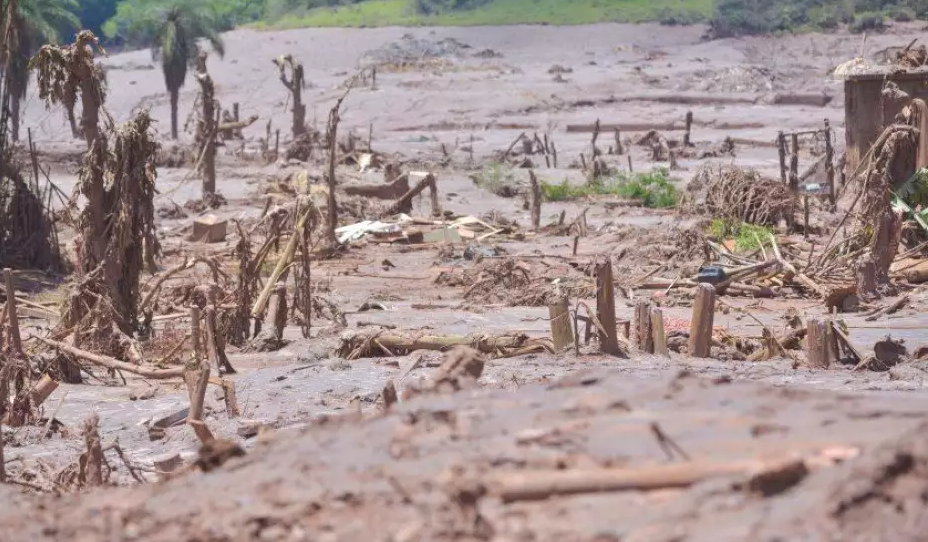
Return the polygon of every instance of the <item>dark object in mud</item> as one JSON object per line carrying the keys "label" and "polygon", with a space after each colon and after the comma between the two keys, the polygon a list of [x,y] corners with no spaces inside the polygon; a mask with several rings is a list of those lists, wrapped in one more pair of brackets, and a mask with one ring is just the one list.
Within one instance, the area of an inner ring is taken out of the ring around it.
{"label": "dark object in mud", "polygon": [[716,285],[726,280],[726,273],[723,267],[716,266],[705,266],[700,268],[697,274],[697,282]]}
{"label": "dark object in mud", "polygon": [[869,364],[868,369],[876,371],[884,371],[904,361],[908,356],[907,348],[904,345],[904,340],[893,339],[890,335],[874,344],[874,359]]}
{"label": "dark object in mud", "polygon": [[495,257],[501,255],[501,250],[496,247],[476,245],[468,245],[463,252],[463,259],[471,261],[478,260],[487,257]]}
{"label": "dark object in mud", "polygon": [[196,464],[203,472],[209,472],[220,467],[227,461],[235,457],[245,457],[245,451],[236,443],[231,441],[220,439],[215,439],[206,443],[201,446]]}

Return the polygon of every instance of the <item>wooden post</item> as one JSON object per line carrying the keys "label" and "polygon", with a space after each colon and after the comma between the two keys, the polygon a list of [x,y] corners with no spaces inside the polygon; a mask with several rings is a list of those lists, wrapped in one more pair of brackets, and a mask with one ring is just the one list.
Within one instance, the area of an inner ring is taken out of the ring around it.
{"label": "wooden post", "polygon": [[873,297],[877,292],[876,269],[875,263],[870,255],[866,255],[858,264],[856,269],[857,295],[863,300]]}
{"label": "wooden post", "polygon": [[9,345],[14,356],[22,356],[23,352],[19,325],[16,306],[15,292],[13,280],[13,274],[11,269],[7,268],[4,272],[6,295],[7,299],[6,306],[7,323],[9,331]]}
{"label": "wooden post", "polygon": [[662,356],[669,356],[669,352],[667,344],[663,320],[662,311],[658,306],[651,309],[651,329],[653,340],[653,350],[655,354]]}
{"label": "wooden post", "polygon": [[275,161],[278,161],[280,159],[279,148],[280,133],[280,129],[278,128],[275,132],[275,151],[274,153]]}
{"label": "wooden post", "polygon": [[607,259],[606,261],[595,265],[595,271],[597,282],[597,316],[603,329],[598,330],[600,349],[602,353],[618,356],[622,355],[618,342],[615,312],[614,289],[612,267],[611,261]]}
{"label": "wooden post", "polygon": [[624,150],[621,139],[621,133],[618,127],[614,129],[614,134],[615,154],[620,155],[624,154]]}
{"label": "wooden post", "polygon": [[824,131],[825,139],[825,162],[826,182],[828,186],[828,193],[829,201],[832,206],[836,205],[835,188],[835,171],[834,150],[832,142],[832,131],[828,119],[824,120],[825,127]]}
{"label": "wooden post", "polygon": [[633,167],[632,161],[632,157],[630,153],[627,156],[628,166],[629,172],[632,173],[634,172]]}
{"label": "wooden post", "polygon": [[577,255],[578,247],[580,239],[580,235],[576,235],[575,237],[574,235],[573,241],[572,256],[576,256]]}
{"label": "wooden post", "polygon": [[532,195],[531,208],[531,221],[532,227],[536,232],[540,227],[541,203],[542,196],[541,189],[534,171],[530,169],[529,172],[531,191]]}
{"label": "wooden post", "polygon": [[798,134],[794,133],[791,135],[792,147],[792,152],[790,162],[789,185],[791,191],[798,192],[799,184],[799,176],[798,172],[799,162],[799,147]]}
{"label": "wooden post", "polygon": [[645,353],[654,353],[654,344],[651,325],[651,306],[649,302],[642,300],[637,302],[636,307],[635,327],[637,340],[639,349]]}
{"label": "wooden post", "polygon": [[686,115],[685,124],[685,132],[683,141],[683,145],[686,147],[692,146],[691,137],[691,130],[693,119],[693,115],[692,111],[687,111]]}
{"label": "wooden post", "polygon": [[784,132],[780,131],[778,135],[777,142],[779,157],[781,180],[783,184],[787,184],[788,180],[787,179],[786,150],[786,140]]}
{"label": "wooden post", "polygon": [[557,296],[549,305],[549,310],[550,324],[553,344],[556,353],[562,352],[571,346],[574,341],[574,334],[571,326],[569,308],[569,299],[565,296]]}
{"label": "wooden post", "polygon": [[550,142],[552,155],[553,167],[555,168],[559,167],[557,165],[558,161],[557,154],[557,150],[554,142],[553,137],[552,137]]}
{"label": "wooden post", "polygon": [[594,125],[593,131],[591,139],[591,159],[595,160],[597,156],[601,154],[597,148],[596,144],[600,133],[600,121],[601,120],[597,119]]}
{"label": "wooden post", "polygon": [[807,347],[807,362],[810,367],[824,369],[829,368],[833,359],[832,352],[832,344],[833,340],[830,320],[810,319],[807,324],[807,335],[806,339]]}
{"label": "wooden post", "polygon": [[713,327],[714,323],[715,293],[714,287],[708,284],[698,284],[694,302],[689,341],[689,352],[691,356],[699,358],[708,358],[710,354]]}
{"label": "wooden post", "polygon": [[224,379],[222,381],[222,386],[224,393],[224,401],[229,419],[238,417],[240,413],[237,402],[237,396],[234,382],[230,380]]}
{"label": "wooden post", "polygon": [[803,194],[804,216],[804,237],[807,241],[809,238],[809,223],[810,219],[809,198],[807,194]]}
{"label": "wooden post", "polygon": [[202,359],[201,339],[200,330],[201,313],[199,306],[191,306],[190,309],[192,350],[194,358],[193,361],[193,366],[198,367]]}
{"label": "wooden post", "polygon": [[[190,397],[190,406],[188,412],[188,425],[190,425],[200,440],[205,443],[213,440],[212,434],[204,423],[203,418],[205,398],[210,372],[210,368],[208,364],[201,364],[199,371],[189,371],[187,375],[188,381],[188,386],[192,391]],[[190,380],[194,381],[191,387]]]}

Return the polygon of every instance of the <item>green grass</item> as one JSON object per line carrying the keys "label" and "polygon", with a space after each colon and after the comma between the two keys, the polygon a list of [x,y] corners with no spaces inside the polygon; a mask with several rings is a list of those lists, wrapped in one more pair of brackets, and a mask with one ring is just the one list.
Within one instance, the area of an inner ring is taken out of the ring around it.
{"label": "green grass", "polygon": [[644,207],[653,208],[670,208],[676,206],[679,200],[679,192],[669,179],[667,170],[661,169],[656,169],[648,173],[640,173],[634,174],[620,173],[610,177],[598,179],[593,182],[582,185],[572,185],[566,180],[556,184],[542,182],[542,189],[545,199],[549,201],[568,201],[598,195],[609,195],[626,199],[639,200]]}
{"label": "green grass", "polygon": [[735,239],[735,251],[750,251],[760,249],[762,243],[764,247],[770,246],[770,239],[769,235],[773,233],[773,228],[746,223],[726,220],[717,218],[712,220],[707,229],[706,234],[722,241],[729,239]]}
{"label": "green grass", "polygon": [[412,0],[369,0],[362,3],[332,8],[320,8],[285,15],[274,20],[257,23],[253,27],[271,29],[284,29],[308,27],[365,27],[388,26],[465,26],[531,24],[574,25],[602,22],[640,22],[657,21],[696,22],[706,20],[712,13],[714,0],[570,0],[493,0],[478,9],[450,12],[427,16],[416,13]]}
{"label": "green grass", "polygon": [[512,166],[499,162],[495,162],[485,166],[472,177],[475,184],[479,187],[501,197],[514,197],[518,195],[519,189]]}

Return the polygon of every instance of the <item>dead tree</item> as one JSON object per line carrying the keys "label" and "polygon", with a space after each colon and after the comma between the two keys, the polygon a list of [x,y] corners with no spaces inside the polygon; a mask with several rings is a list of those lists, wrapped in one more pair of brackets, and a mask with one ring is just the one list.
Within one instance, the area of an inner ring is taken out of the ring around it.
{"label": "dead tree", "polygon": [[73,44],[62,47],[51,45],[44,45],[30,62],[29,67],[36,72],[39,97],[46,102],[46,106],[61,104],[66,108],[73,131],[76,126],[73,111],[79,94],[82,108],[81,128],[88,147],[91,147],[100,135],[99,120],[100,112],[105,101],[106,83],[102,67],[94,61],[96,51],[105,57],[106,53],[93,33],[87,30],[83,30],[77,34]]}
{"label": "dead tree", "polygon": [[201,153],[200,166],[200,172],[202,176],[202,199],[210,205],[216,200],[216,169],[215,165],[216,149],[216,136],[218,124],[218,119],[215,98],[215,86],[206,66],[207,52],[201,51],[198,57],[198,64],[195,76],[201,87],[201,97],[202,111],[197,123],[196,140]]}
{"label": "dead tree", "polygon": [[101,132],[85,157],[79,175],[82,192],[88,200],[79,220],[79,229],[82,249],[79,255],[79,279],[72,287],[58,330],[61,334],[74,333],[73,345],[77,347],[85,341],[119,358],[141,359],[131,338],[139,326],[138,317],[140,276],[145,266],[146,252],[153,258],[160,253],[160,246],[155,234],[154,201],[156,175],[154,161],[160,149],[151,132],[152,120],[147,111],[142,111],[112,135],[113,145],[108,145],[109,137]]}
{"label": "dead tree", "polygon": [[329,157],[327,181],[328,187],[327,236],[330,247],[335,247],[338,243],[335,231],[337,227],[338,215],[337,211],[335,170],[336,166],[338,146],[337,141],[337,131],[340,118],[339,114],[341,106],[351,89],[351,85],[337,101],[329,113],[327,124],[326,137],[326,142],[329,153]]}
{"label": "dead tree", "polygon": [[[287,88],[291,95],[292,104],[292,136],[294,140],[306,133],[306,125],[305,120],[306,108],[302,101],[302,91],[305,87],[304,70],[302,64],[296,61],[291,54],[285,54],[273,60],[279,71],[279,78],[283,85]],[[290,73],[289,78],[287,72],[288,68]]]}

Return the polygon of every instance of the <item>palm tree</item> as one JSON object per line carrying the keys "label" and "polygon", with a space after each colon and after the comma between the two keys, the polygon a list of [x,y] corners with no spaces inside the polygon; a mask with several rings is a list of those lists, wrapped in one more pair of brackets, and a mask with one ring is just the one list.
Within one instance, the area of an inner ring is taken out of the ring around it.
{"label": "palm tree", "polygon": [[3,60],[10,97],[11,134],[14,141],[19,140],[20,106],[27,94],[29,79],[29,59],[47,41],[59,41],[61,30],[66,28],[72,30],[78,28],[80,23],[74,12],[80,7],[76,0],[20,0],[10,4],[11,10],[9,22],[8,47],[8,56]]}
{"label": "palm tree", "polygon": [[171,135],[174,140],[178,138],[178,102],[179,90],[184,84],[189,67],[196,64],[199,50],[195,41],[199,38],[206,38],[220,57],[224,56],[224,44],[216,29],[216,22],[210,14],[192,2],[176,2],[164,13],[163,20],[157,28],[152,49],[153,54],[156,58],[160,55],[166,86],[170,94],[171,114]]}

